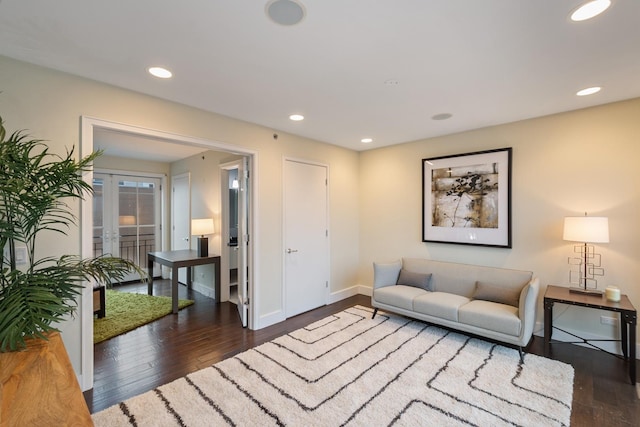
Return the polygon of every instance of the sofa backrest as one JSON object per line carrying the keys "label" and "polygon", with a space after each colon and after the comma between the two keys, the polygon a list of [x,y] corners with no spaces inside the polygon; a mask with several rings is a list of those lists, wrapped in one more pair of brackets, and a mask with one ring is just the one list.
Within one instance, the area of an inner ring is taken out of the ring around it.
{"label": "sofa backrest", "polygon": [[514,290],[521,291],[524,287],[533,277],[533,272],[473,265],[438,261],[416,258],[402,258],[402,268],[412,272],[421,273],[432,273],[431,282],[434,291],[448,292],[471,298],[476,288],[476,282],[481,282]]}

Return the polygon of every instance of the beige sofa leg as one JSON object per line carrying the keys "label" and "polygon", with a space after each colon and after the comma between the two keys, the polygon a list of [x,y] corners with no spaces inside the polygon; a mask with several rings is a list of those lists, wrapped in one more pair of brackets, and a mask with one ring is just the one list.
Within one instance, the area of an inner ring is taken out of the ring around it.
{"label": "beige sofa leg", "polygon": [[376,316],[378,309],[379,308],[374,308],[374,313],[373,311],[372,319]]}

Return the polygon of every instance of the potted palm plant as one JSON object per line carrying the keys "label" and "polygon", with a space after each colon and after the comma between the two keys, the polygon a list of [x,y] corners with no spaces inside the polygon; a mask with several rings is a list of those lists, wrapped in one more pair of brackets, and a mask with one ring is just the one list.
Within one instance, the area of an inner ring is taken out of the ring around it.
{"label": "potted palm plant", "polygon": [[81,199],[92,192],[92,186],[83,179],[82,174],[91,169],[92,162],[101,152],[95,152],[76,161],[72,148],[63,156],[50,153],[47,145],[41,140],[33,139],[23,131],[16,131],[7,135],[0,115],[0,248],[2,252],[0,263],[0,352],[11,352],[25,348],[28,341],[48,338],[50,332],[56,331],[55,325],[76,311],[78,298],[81,293],[83,282],[94,280],[104,284],[119,281],[128,271],[136,270],[142,277],[143,273],[134,263],[117,257],[105,256],[87,259],[74,255],[63,255],[56,257],[38,257],[37,244],[42,233],[65,233],[77,222],[70,202]]}

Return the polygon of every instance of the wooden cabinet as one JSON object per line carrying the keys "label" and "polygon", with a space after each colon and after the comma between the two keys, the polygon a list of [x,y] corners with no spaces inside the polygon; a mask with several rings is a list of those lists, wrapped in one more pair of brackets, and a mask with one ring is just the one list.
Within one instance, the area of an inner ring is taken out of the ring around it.
{"label": "wooden cabinet", "polygon": [[27,426],[92,426],[93,422],[65,348],[59,333],[55,332],[49,335],[49,341],[29,339],[26,350],[18,352],[0,353],[0,427]]}

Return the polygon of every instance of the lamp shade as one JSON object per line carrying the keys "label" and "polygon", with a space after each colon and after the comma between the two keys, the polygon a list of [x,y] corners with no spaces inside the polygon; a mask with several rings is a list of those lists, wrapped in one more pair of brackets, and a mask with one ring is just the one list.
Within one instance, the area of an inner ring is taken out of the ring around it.
{"label": "lamp shade", "polygon": [[214,232],[214,224],[212,218],[205,218],[201,219],[191,219],[191,231],[192,235],[201,235],[201,236],[213,234]]}
{"label": "lamp shade", "polygon": [[581,216],[579,217],[565,217],[564,222],[563,240],[590,243],[609,243],[609,236],[608,217],[595,217]]}

